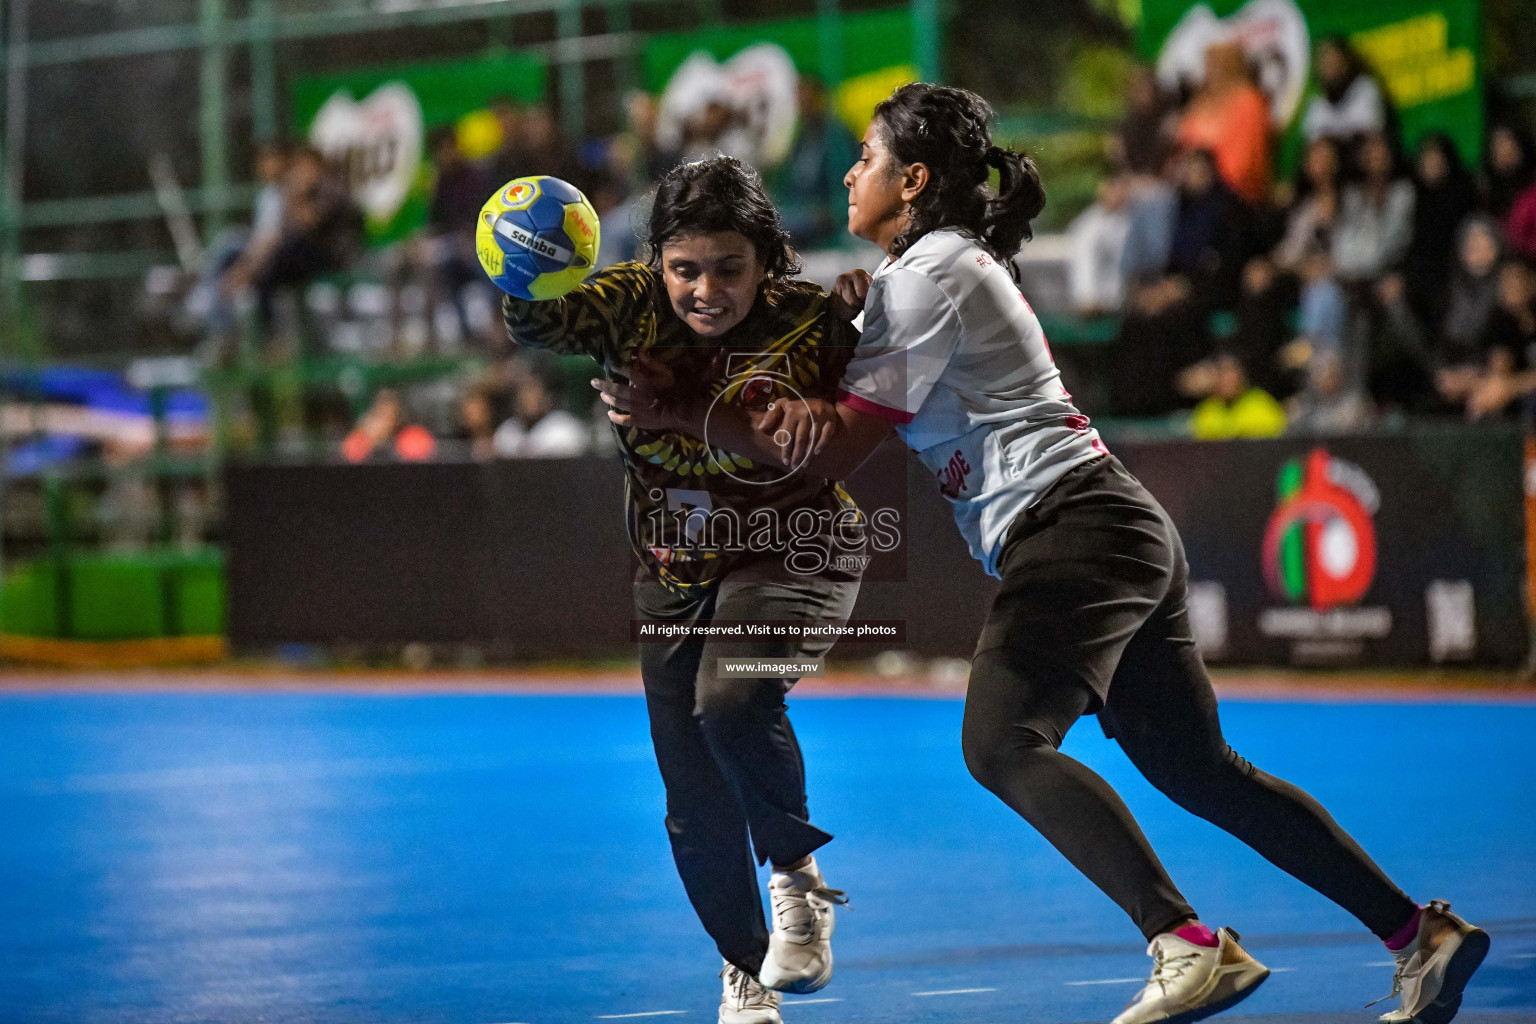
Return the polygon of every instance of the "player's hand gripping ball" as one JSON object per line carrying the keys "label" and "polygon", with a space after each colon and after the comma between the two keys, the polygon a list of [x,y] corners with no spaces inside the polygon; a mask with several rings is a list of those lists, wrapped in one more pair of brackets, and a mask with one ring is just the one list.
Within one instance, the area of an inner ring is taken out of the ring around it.
{"label": "player's hand gripping ball", "polygon": [[593,269],[599,245],[599,217],[585,196],[573,186],[549,175],[517,178],[496,191],[481,209],[476,228],[476,249],[481,265],[498,287],[515,297],[527,300],[546,300],[560,297],[575,288]]}

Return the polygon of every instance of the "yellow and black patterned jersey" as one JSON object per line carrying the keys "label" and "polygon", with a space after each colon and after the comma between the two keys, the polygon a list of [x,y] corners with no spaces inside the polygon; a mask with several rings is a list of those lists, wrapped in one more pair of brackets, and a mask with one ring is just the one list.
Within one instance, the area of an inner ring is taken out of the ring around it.
{"label": "yellow and black patterned jersey", "polygon": [[[811,281],[769,279],[745,320],[721,337],[708,340],[695,334],[671,308],[658,273],[645,264],[630,262],[606,268],[560,299],[534,302],[505,297],[502,312],[510,337],[519,345],[594,357],[610,380],[624,380],[624,370],[641,351],[672,373],[673,382],[661,400],[728,404],[758,410],[779,399],[799,396],[831,399],[858,336],[829,311],[825,293]],[[712,584],[743,561],[769,558],[787,562],[795,572],[817,571],[819,544],[831,557],[852,550],[863,529],[863,519],[842,485],[777,465],[761,464],[684,434],[615,427],[626,464],[628,532],[637,555],[666,586],[680,593]]]}

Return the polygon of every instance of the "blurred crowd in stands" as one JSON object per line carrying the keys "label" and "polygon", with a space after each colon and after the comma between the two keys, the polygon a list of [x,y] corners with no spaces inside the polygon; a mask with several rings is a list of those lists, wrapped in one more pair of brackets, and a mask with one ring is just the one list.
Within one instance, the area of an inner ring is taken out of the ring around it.
{"label": "blurred crowd in stands", "polygon": [[[707,102],[661,137],[657,98],[638,91],[626,98],[624,132],[574,148],[562,137],[550,105],[499,99],[490,104],[502,141],[490,155],[471,161],[452,126],[433,129],[426,140],[434,177],[423,229],[375,252],[365,252],[362,218],[348,194],[346,168],[327,163],[313,146],[264,146],[257,155],[258,194],[251,228],[230,232],[209,252],[203,277],[188,299],[187,309],[206,333],[206,360],[227,363],[253,333],[267,362],[323,354],[322,331],[305,324],[305,288],[338,276],[369,273],[381,283],[389,358],[434,354],[477,355],[487,367],[446,396],[440,387],[382,389],[346,434],[340,450],[347,459],[429,457],[459,448],[476,457],[528,457],[577,455],[609,441],[598,409],[583,418],[591,394],[565,362],[510,347],[495,309],[499,295],[480,269],[473,246],[476,215],[493,190],[516,177],[546,173],[573,182],[589,197],[601,220],[599,267],[638,257],[649,187],[674,164],[718,151],[753,159],[757,143],[739,112],[723,102]],[[843,239],[844,173],[857,154],[857,141],[830,111],[823,85],[810,76],[798,84],[799,120],[789,156],[764,174],[801,249],[835,246]],[[274,309],[285,292],[292,299],[286,327]]]}
{"label": "blurred crowd in stands", "polygon": [[[1239,42],[1211,46],[1200,84],[1170,91],[1148,67],[1135,71],[1124,121],[1109,135],[1109,174],[1068,233],[1073,314],[1114,319],[1119,334],[1108,355],[1092,365],[1101,416],[1183,423],[1195,437],[1218,438],[1356,430],[1409,417],[1531,417],[1536,407],[1536,147],[1518,124],[1489,124],[1480,165],[1472,168],[1448,133],[1432,132],[1406,146],[1387,93],[1364,60],[1340,38],[1320,42],[1313,63],[1319,89],[1303,112],[1295,171],[1284,177],[1268,100]],[[487,158],[468,159],[453,128],[438,128],[427,138],[435,179],[423,230],[366,257],[382,285],[390,353],[469,353],[487,367],[450,389],[386,388],[341,434],[346,459],[429,457],[458,449],[477,458],[581,454],[609,440],[579,371],[507,345],[495,311],[497,295],[478,267],[473,240],[476,212],[497,186],[525,174],[551,174],[574,182],[590,197],[602,220],[601,266],[636,257],[647,189],[670,165],[718,151],[753,159],[755,142],[738,112],[723,102],[703,103],[679,128],[659,133],[657,99],[639,92],[627,98],[623,133],[574,148],[563,138],[548,104],[493,103],[501,144]],[[363,254],[362,223],[342,174],[311,147],[261,149],[254,224],[215,250],[191,302],[221,352],[242,329],[242,305],[264,338],[282,338],[274,323],[276,297],[354,266]],[[789,157],[765,173],[799,248],[811,251],[844,243],[842,173],[856,156],[856,140],[829,110],[824,88],[809,76],[799,83],[799,125]]]}
{"label": "blurred crowd in stands", "polygon": [[1121,327],[1108,370],[1113,415],[1149,418],[1191,409],[1190,429],[1199,438],[1273,436],[1288,431],[1340,432],[1406,416],[1531,417],[1536,393],[1536,151],[1528,134],[1512,122],[1489,124],[1480,168],[1469,167],[1448,133],[1430,132],[1406,148],[1387,94],[1362,57],[1340,38],[1327,38],[1316,47],[1317,94],[1303,112],[1300,156],[1290,180],[1275,180],[1276,154],[1268,102],[1239,43],[1215,45],[1206,53],[1204,81],[1183,97],[1169,93],[1149,67],[1136,72],[1125,119],[1111,138],[1112,169],[1095,202],[1071,226],[1071,294],[1080,314],[1118,313]]}

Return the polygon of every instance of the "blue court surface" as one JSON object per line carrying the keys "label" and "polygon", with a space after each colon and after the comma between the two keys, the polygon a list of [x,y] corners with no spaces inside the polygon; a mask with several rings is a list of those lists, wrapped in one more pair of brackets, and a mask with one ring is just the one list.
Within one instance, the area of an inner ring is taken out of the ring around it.
{"label": "blue court surface", "polygon": [[[687,905],[662,828],[663,800],[639,696],[423,695],[222,693],[8,694],[0,703],[0,1022],[390,1022],[480,1024],[672,1019],[712,1023],[719,996],[718,959]],[[800,698],[791,705],[807,758],[814,820],[838,836],[819,858],[831,884],[848,890],[853,906],[838,917],[836,978],[818,996],[785,999],[788,1024],[1107,1022],[1133,993],[1150,964],[1131,925],[1041,839],[968,777],[957,746],[962,705],[954,699]],[[1494,946],[1457,1019],[1473,1024],[1536,1019],[1536,704],[1522,702],[1363,704],[1227,701],[1223,708],[1228,737],[1249,759],[1313,791],[1415,898],[1445,898],[1492,933]],[[1389,954],[1349,916],[1152,791],[1088,719],[1068,739],[1068,750],[1100,770],[1126,795],[1182,889],[1209,922],[1236,926],[1250,949],[1277,971],[1260,992],[1222,1019],[1303,1024],[1376,1019],[1362,1005],[1390,989]]]}

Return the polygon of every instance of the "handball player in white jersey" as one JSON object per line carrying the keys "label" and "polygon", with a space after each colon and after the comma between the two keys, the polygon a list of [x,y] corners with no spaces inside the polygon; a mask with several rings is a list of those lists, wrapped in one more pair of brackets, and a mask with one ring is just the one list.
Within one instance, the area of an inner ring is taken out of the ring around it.
{"label": "handball player in white jersey", "polygon": [[[893,429],[934,473],[972,553],[1002,584],[974,654],[963,724],[963,752],[974,777],[1023,817],[1126,912],[1148,941],[1152,976],[1113,1024],[1198,1020],[1237,1004],[1270,973],[1240,947],[1234,931],[1207,927],[1180,893],[1119,795],[1091,769],[1059,751],[1064,736],[1080,716],[1094,714],[1148,781],[1183,807],[1235,836],[1280,868],[1348,910],[1387,945],[1397,961],[1392,994],[1401,1001],[1382,1021],[1442,1024],[1455,1016],[1464,987],[1487,951],[1489,938],[1437,901],[1422,907],[1398,888],[1310,795],[1244,761],[1222,738],[1214,692],[1194,643],[1185,606],[1188,570],[1181,542],[1165,511],[1107,449],[1063,386],[1041,328],[1008,269],[1045,201],[1037,171],[1028,157],[991,145],[987,102],[965,90],[913,83],[880,103],[849,175],[849,231],[884,248],[888,257],[872,279],[861,271],[842,276],[837,291],[852,307],[863,306],[862,336],[836,402],[778,401],[765,415],[710,418],[711,441],[759,458],[773,453],[778,438],[784,459],[830,479],[846,479]],[[697,433],[701,422],[673,424]]]}

